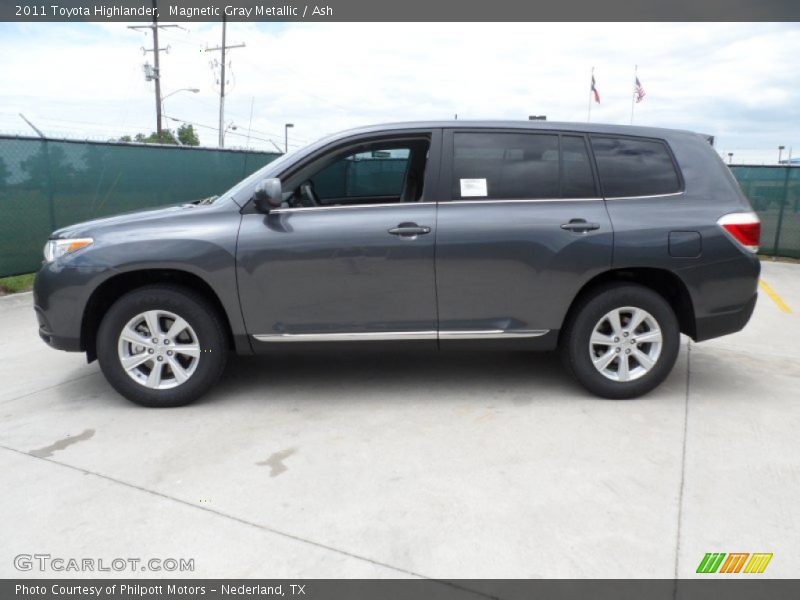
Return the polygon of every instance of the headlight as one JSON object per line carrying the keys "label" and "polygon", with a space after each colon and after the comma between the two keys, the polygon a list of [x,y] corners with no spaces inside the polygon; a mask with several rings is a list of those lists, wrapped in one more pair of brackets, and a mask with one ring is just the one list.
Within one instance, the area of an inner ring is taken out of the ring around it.
{"label": "headlight", "polygon": [[51,262],[60,257],[71,253],[87,246],[93,243],[93,238],[79,238],[75,239],[59,239],[49,240],[44,248],[44,257],[46,262]]}

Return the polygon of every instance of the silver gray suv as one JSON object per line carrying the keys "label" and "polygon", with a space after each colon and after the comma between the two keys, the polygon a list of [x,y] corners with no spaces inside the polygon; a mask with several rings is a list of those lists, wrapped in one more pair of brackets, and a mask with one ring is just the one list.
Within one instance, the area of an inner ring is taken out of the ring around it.
{"label": "silver gray suv", "polygon": [[219,196],[204,201],[82,223],[54,231],[45,249],[46,259],[35,283],[35,307],[43,340],[57,349],[85,352],[90,361],[96,358],[111,385],[130,400],[148,406],[175,406],[193,401],[221,376],[229,353],[250,354],[285,350],[288,345],[312,348],[366,344],[378,351],[395,344],[447,349],[459,347],[560,351],[565,367],[590,391],[608,398],[630,398],[649,392],[669,374],[678,353],[680,332],[700,341],[738,331],[748,322],[757,297],[759,220],[706,137],[692,132],[638,127],[539,122],[456,122],[405,123],[368,127],[334,135],[274,161]]}

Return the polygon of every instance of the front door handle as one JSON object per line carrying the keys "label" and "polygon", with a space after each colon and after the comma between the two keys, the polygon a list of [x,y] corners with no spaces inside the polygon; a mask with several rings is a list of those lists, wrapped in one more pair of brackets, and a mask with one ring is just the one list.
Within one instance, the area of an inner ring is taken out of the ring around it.
{"label": "front door handle", "polygon": [[415,237],[418,235],[423,235],[431,232],[431,228],[426,226],[420,226],[415,223],[401,223],[397,226],[388,230],[388,233],[403,237]]}
{"label": "front door handle", "polygon": [[590,223],[583,219],[571,219],[569,222],[561,225],[562,229],[578,233],[586,233],[586,232],[599,229],[600,225],[596,223]]}

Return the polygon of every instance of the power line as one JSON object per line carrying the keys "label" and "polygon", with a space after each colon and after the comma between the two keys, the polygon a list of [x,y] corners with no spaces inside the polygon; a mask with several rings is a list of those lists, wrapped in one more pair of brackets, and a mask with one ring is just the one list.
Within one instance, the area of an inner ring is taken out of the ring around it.
{"label": "power line", "polygon": [[[217,131],[219,131],[217,127],[212,126],[191,121],[167,115],[165,115],[167,119],[178,122],[192,125],[196,127]],[[274,140],[267,138],[263,138],[251,135],[250,134],[249,138],[255,140],[270,143],[278,147]],[[223,131],[223,133],[240,137],[244,137],[247,138],[247,134],[239,133],[232,130]],[[289,145],[296,148],[302,147],[302,145],[294,144]]]}
{"label": "power line", "polygon": [[116,124],[112,124],[93,122],[46,117],[37,117],[37,120],[56,123],[65,123],[85,125],[91,125],[107,129],[113,129],[126,131],[132,128],[139,129],[146,129],[146,126],[140,126],[136,125],[130,126]]}
{"label": "power line", "polygon": [[[273,132],[255,129],[251,129],[253,132],[279,139],[284,135]],[[244,121],[248,118],[240,113],[232,113],[226,109],[226,114]],[[192,101],[207,106],[211,106],[211,103],[200,98],[196,98]],[[293,136],[293,139],[302,143],[307,143],[310,141],[308,138]],[[215,128],[216,131],[219,128]]]}

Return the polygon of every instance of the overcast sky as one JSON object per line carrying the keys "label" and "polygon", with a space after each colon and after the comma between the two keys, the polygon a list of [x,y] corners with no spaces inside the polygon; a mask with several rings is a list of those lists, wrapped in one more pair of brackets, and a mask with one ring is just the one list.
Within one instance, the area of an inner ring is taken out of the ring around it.
{"label": "overcast sky", "polygon": [[[228,44],[245,43],[247,47],[230,51],[226,121],[237,127],[226,136],[226,145],[273,148],[269,140],[283,146],[283,123],[294,123],[289,144],[305,143],[330,132],[363,124],[418,119],[507,119],[525,119],[532,114],[546,114],[549,120],[586,121],[590,72],[593,65],[602,104],[592,106],[592,122],[629,123],[635,63],[647,95],[635,110],[635,123],[692,129],[715,135],[719,152],[735,151],[734,161],[775,161],[779,143],[800,153],[800,24],[257,24],[229,23]],[[142,47],[151,47],[151,34],[129,30],[124,24],[16,24],[0,23],[0,132],[32,133],[16,113],[22,112],[43,131],[54,136],[104,139],[155,130],[154,85],[144,79]],[[179,92],[165,101],[166,115],[197,123],[202,145],[216,145],[218,114],[218,75],[209,63],[220,56],[202,49],[220,44],[220,24],[181,24],[181,28],[161,32],[161,46],[170,46],[169,54],[162,54],[162,94],[185,87],[200,88],[200,93]]]}

